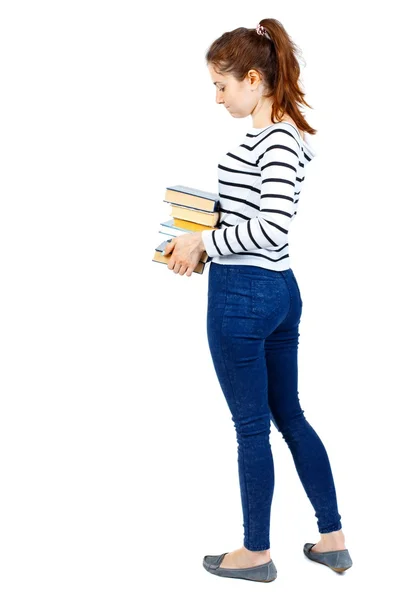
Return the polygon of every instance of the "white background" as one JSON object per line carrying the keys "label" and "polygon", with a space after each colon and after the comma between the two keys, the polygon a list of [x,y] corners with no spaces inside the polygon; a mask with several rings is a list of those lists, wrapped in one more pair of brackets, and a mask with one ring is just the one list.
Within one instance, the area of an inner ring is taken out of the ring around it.
{"label": "white background", "polygon": [[[1,413],[0,418],[0,595],[2,600],[41,599],[226,598],[234,590],[241,599],[255,594],[283,598],[349,598],[353,593],[385,596],[410,578],[412,559],[413,352],[412,286],[412,34],[407,3],[355,2],[260,2],[210,2],[200,5],[188,2],[138,4],[131,1],[13,2],[2,1],[0,15],[0,147],[1,151],[0,276]],[[318,155],[309,167],[298,214],[290,233],[291,265],[300,286],[303,303],[299,352],[299,394],[306,416],[324,442],[331,461],[345,538],[355,565],[342,576],[304,558],[302,544],[319,540],[314,513],[301,485],[286,443],[272,426],[271,441],[275,465],[275,490],[272,508],[271,551],[279,576],[269,587],[211,576],[202,567],[203,556],[238,549],[243,541],[235,430],[211,362],[206,333],[208,267],[203,275],[181,276],[152,261],[160,221],[169,218],[170,208],[163,200],[166,186],[180,184],[217,192],[217,159],[243,138],[252,118],[235,119],[217,102],[204,57],[210,44],[223,33],[242,26],[253,28],[266,16],[280,20],[303,53],[302,78],[306,93],[308,122],[319,131],[312,141]]]}

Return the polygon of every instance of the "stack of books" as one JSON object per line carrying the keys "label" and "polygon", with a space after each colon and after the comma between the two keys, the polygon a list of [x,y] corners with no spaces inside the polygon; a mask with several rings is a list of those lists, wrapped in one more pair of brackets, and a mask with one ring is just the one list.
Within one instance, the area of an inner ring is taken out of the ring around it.
{"label": "stack of books", "polygon": [[[217,229],[216,225],[219,218],[219,198],[216,194],[180,185],[167,187],[164,201],[171,205],[172,210],[170,214],[173,218],[160,223],[161,228],[158,232],[167,237],[155,248],[155,253],[152,260],[162,264],[167,264],[171,258],[171,254],[165,256],[162,253],[168,243],[173,238],[188,233],[193,233],[197,231]],[[194,268],[194,273],[202,274],[206,263],[211,259],[204,250],[200,258],[198,265]]]}

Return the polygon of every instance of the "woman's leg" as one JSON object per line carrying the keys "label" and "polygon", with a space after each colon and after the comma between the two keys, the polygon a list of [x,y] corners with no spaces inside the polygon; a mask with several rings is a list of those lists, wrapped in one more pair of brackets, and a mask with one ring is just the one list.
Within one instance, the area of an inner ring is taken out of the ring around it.
{"label": "woman's leg", "polygon": [[263,269],[255,267],[218,265],[211,262],[209,277],[209,289],[207,323],[208,340],[215,370],[234,422],[238,445],[238,467],[243,514],[244,546],[249,551],[263,551],[270,548],[269,534],[271,506],[274,487],[274,466],[269,437],[270,433],[270,416],[268,400],[268,378],[264,342],[265,335],[273,329],[275,324],[284,320],[288,311],[290,302],[288,289],[282,276],[276,273],[262,274]]}
{"label": "woman's leg", "polygon": [[273,421],[285,440],[292,454],[295,466],[306,493],[315,511],[319,532],[323,534],[341,530],[341,516],[338,511],[336,492],[328,455],[320,438],[305,417],[298,398],[298,359],[299,323],[302,310],[302,302],[298,286],[292,270],[283,272],[291,297],[291,305],[289,314],[284,322],[280,325],[267,337],[265,344],[268,384],[269,404]]}

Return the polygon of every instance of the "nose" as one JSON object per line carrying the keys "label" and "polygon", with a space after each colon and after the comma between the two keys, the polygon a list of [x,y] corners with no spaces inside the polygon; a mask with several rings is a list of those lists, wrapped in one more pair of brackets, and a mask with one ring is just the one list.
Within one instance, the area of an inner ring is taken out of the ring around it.
{"label": "nose", "polygon": [[221,98],[223,97],[219,95],[223,93],[218,91],[217,90],[216,97],[216,103],[221,104],[225,103],[224,102],[223,98]]}

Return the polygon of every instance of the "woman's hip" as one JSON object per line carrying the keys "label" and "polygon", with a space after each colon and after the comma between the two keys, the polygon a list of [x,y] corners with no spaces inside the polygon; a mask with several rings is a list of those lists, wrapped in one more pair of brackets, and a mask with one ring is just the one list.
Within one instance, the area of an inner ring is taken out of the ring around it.
{"label": "woman's hip", "polygon": [[231,333],[268,335],[291,315],[301,309],[301,302],[299,290],[292,270],[274,271],[254,266],[240,265],[223,265],[211,262],[209,274],[208,289],[208,323],[210,328],[220,328],[222,333]]}

